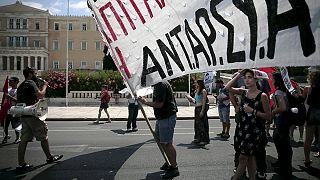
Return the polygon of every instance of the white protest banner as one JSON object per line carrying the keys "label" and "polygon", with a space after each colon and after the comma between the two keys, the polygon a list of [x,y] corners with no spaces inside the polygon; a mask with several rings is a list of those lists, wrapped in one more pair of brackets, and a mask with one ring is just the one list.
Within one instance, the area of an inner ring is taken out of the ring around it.
{"label": "white protest banner", "polygon": [[284,83],[287,90],[291,93],[295,90],[294,87],[293,87],[289,77],[289,75],[286,67],[280,67],[280,72]]}
{"label": "white protest banner", "polygon": [[156,83],[164,79],[172,79],[189,73],[204,72],[215,70],[285,66],[311,66],[320,64],[319,42],[320,38],[319,18],[320,6],[319,0],[220,0],[142,0],[138,1],[132,0],[88,0],[88,6],[92,11],[104,40],[110,47],[112,56],[120,71],[126,78],[133,89],[139,89]]}

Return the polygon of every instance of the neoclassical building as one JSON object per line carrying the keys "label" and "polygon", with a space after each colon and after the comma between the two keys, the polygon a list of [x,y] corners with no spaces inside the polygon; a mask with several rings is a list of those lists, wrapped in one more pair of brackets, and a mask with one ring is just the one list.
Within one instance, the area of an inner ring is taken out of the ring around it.
{"label": "neoclassical building", "polygon": [[[14,74],[15,71],[20,71],[27,66],[40,70],[61,69],[66,69],[67,49],[68,46],[68,63],[69,69],[102,69],[103,49],[103,43],[99,32],[92,17],[88,16],[55,16],[46,11],[24,5],[19,0],[16,3],[4,6],[0,6],[0,74]],[[68,31],[68,42],[67,39],[67,29]]]}

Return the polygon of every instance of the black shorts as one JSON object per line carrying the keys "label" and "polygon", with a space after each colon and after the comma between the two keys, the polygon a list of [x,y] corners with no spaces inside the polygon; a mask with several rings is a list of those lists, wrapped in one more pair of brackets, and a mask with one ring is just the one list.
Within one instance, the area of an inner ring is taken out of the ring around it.
{"label": "black shorts", "polygon": [[109,107],[108,104],[109,103],[101,103],[100,106],[100,108],[105,109],[107,109]]}

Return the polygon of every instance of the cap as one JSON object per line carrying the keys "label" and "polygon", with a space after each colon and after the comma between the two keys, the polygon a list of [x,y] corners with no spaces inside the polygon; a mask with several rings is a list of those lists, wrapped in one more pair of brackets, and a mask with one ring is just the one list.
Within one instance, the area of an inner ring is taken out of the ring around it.
{"label": "cap", "polygon": [[10,76],[9,81],[12,81],[19,82],[19,78],[17,77],[11,77]]}
{"label": "cap", "polygon": [[248,72],[252,72],[254,74],[254,78],[259,79],[269,79],[268,74],[266,72],[255,69],[245,69],[244,72],[244,74]]}

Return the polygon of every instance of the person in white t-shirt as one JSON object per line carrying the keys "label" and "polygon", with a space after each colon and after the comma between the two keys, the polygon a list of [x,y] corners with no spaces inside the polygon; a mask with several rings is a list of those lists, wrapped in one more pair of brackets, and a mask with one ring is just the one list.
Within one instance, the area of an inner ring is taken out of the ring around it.
{"label": "person in white t-shirt", "polygon": [[[21,124],[21,122],[19,118],[16,118],[9,114],[8,114],[5,120],[4,127],[4,131],[5,135],[3,140],[2,143],[3,144],[7,143],[8,139],[12,138],[11,137],[8,132],[8,128],[10,123],[11,123],[13,129],[15,130],[16,138],[14,142],[16,144],[20,142],[20,134],[18,130],[18,128]],[[19,82],[19,78],[15,77],[11,77],[9,80],[9,84],[10,88],[8,90],[8,94],[6,94],[6,98],[9,100],[10,106],[14,106],[16,104],[17,100],[17,86]]]}

